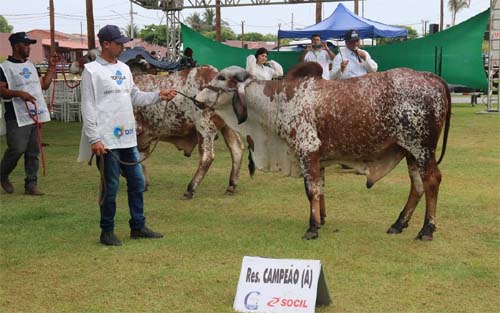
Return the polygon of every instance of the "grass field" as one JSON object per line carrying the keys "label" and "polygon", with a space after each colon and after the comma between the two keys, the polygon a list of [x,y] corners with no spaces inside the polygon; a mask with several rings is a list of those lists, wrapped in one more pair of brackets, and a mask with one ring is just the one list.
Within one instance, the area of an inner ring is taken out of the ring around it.
{"label": "grass field", "polygon": [[[158,240],[130,240],[124,181],[119,194],[115,231],[125,244],[120,247],[105,247],[99,244],[99,211],[97,205],[98,173],[94,167],[76,163],[80,129],[80,124],[52,122],[44,126],[43,133],[48,164],[46,177],[41,177],[39,184],[46,196],[30,197],[22,195],[24,174],[22,159],[11,177],[16,191],[11,195],[1,194],[0,233],[0,312],[231,312],[242,259],[246,255],[280,258],[316,259],[321,260],[333,301],[331,306],[318,308],[316,312],[427,312],[458,312],[471,313],[500,312],[500,116],[473,114],[484,108],[465,105],[453,106],[452,122],[446,157],[440,166],[443,176],[437,210],[437,230],[431,243],[413,240],[423,223],[424,201],[417,208],[411,224],[402,235],[388,235],[384,232],[394,222],[407,198],[409,183],[405,161],[370,190],[365,189],[365,177],[349,174],[336,167],[327,168],[327,224],[320,231],[319,240],[301,241],[308,219],[308,204],[301,179],[285,178],[275,174],[258,172],[252,180],[244,167],[236,196],[224,196],[229,173],[230,159],[222,140],[218,140],[216,160],[193,200],[179,200],[197,165],[197,155],[187,159],[170,144],[161,143],[150,160],[151,186],[145,197],[147,222],[152,228],[165,233],[165,238]],[[5,149],[5,137],[1,137],[1,154]]]}

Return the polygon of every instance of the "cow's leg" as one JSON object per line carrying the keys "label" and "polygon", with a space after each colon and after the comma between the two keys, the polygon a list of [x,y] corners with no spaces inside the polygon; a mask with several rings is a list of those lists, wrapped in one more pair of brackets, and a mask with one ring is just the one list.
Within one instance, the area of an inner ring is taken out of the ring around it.
{"label": "cow's leg", "polygon": [[401,233],[403,229],[408,227],[409,222],[415,209],[424,193],[424,189],[423,184],[420,173],[418,169],[417,162],[413,156],[406,156],[407,161],[408,171],[411,183],[410,191],[407,202],[396,221],[386,232],[390,234],[394,234]]}
{"label": "cow's leg", "polygon": [[232,161],[232,166],[230,175],[229,180],[229,184],[226,191],[226,194],[235,194],[237,185],[239,178],[240,171],[243,155],[243,150],[244,148],[243,143],[240,137],[236,132],[226,125],[221,128],[221,132],[224,138],[226,144],[230,152]]}
{"label": "cow's leg", "polygon": [[325,183],[325,168],[321,166],[320,171],[320,211],[321,225],[324,225],[326,221],[326,210],[324,193]]}
{"label": "cow's leg", "polygon": [[198,168],[195,174],[189,184],[187,190],[184,194],[184,199],[191,199],[195,192],[211,165],[214,159],[214,141],[217,130],[214,128],[212,128],[203,135],[198,132],[198,141],[199,161]]}
{"label": "cow's leg", "polygon": [[428,241],[433,240],[433,234],[436,229],[435,220],[439,187],[441,180],[441,174],[436,161],[433,155],[425,167],[422,176],[426,202],[426,212],[423,226],[416,238],[421,240]]}
{"label": "cow's leg", "polygon": [[308,240],[318,238],[318,230],[321,225],[320,202],[320,180],[321,172],[320,168],[319,155],[315,154],[310,154],[305,157],[301,158],[301,164],[304,176],[304,178],[306,193],[310,203],[310,210],[309,227],[302,239]]}

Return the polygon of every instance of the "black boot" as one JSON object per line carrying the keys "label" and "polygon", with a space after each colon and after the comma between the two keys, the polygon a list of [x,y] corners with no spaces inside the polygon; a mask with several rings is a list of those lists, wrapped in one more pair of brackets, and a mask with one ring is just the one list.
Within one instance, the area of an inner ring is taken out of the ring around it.
{"label": "black boot", "polygon": [[123,244],[122,243],[116,236],[113,231],[102,231],[101,233],[100,240],[101,244],[107,245],[110,246],[120,246]]}
{"label": "black boot", "polygon": [[131,239],[148,238],[162,238],[163,236],[163,234],[156,232],[153,231],[145,226],[144,226],[140,229],[132,229],[131,232],[131,236],[130,234]]}

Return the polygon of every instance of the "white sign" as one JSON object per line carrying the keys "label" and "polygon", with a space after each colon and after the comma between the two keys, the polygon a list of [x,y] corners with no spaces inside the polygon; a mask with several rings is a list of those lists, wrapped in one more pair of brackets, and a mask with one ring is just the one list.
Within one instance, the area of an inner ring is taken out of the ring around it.
{"label": "white sign", "polygon": [[316,305],[328,305],[331,301],[319,260],[277,259],[244,256],[242,263],[241,271],[234,304],[235,312],[281,312],[314,313]]}

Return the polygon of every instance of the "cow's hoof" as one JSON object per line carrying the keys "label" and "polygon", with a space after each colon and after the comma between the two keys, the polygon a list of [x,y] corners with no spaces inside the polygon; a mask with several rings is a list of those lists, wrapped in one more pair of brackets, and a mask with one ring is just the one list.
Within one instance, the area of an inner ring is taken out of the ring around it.
{"label": "cow's hoof", "polygon": [[225,194],[228,195],[234,195],[236,192],[236,186],[229,186],[226,191]]}
{"label": "cow's hoof", "polygon": [[397,222],[392,225],[391,226],[387,231],[388,234],[397,234],[402,233],[403,229],[408,227],[408,222],[402,223],[398,220]]}
{"label": "cow's hoof", "polygon": [[326,217],[321,217],[320,223],[321,225],[325,225],[326,221]]}
{"label": "cow's hoof", "polygon": [[194,194],[193,192],[186,192],[183,194],[183,198],[181,199],[188,200],[189,200],[193,198]]}
{"label": "cow's hoof", "polygon": [[419,233],[415,239],[417,240],[426,241],[431,241],[433,240],[433,236],[431,235],[424,235]]}
{"label": "cow's hoof", "polygon": [[433,234],[436,229],[436,226],[433,224],[425,224],[418,234],[415,239],[425,241],[432,241],[433,239]]}
{"label": "cow's hoof", "polygon": [[312,231],[308,230],[304,235],[302,238],[303,239],[308,240],[317,239],[318,237],[318,232],[316,231]]}
{"label": "cow's hoof", "polygon": [[387,231],[386,233],[389,234],[397,234],[402,233],[402,229],[394,228],[396,227],[391,226]]}

